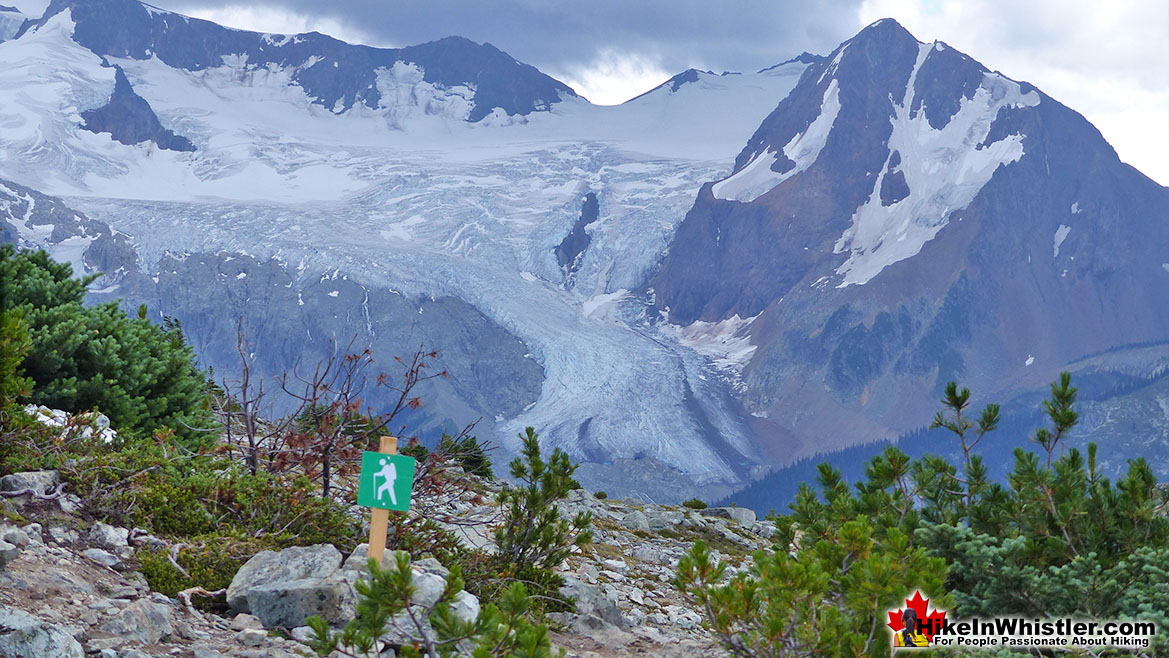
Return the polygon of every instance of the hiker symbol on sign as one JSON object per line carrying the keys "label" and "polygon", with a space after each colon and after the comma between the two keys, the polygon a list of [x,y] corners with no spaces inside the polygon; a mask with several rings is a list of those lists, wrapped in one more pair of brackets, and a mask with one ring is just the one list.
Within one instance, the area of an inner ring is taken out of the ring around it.
{"label": "hiker symbol on sign", "polygon": [[400,511],[409,511],[411,494],[415,470],[415,459],[407,456],[368,451],[363,453],[359,481],[357,501],[360,506]]}

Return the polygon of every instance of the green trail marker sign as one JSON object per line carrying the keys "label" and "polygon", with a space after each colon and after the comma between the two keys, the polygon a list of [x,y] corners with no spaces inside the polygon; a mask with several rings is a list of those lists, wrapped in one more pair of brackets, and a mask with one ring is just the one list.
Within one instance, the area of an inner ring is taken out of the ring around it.
{"label": "green trail marker sign", "polygon": [[357,501],[360,506],[405,512],[409,510],[415,467],[415,459],[408,456],[365,451],[362,458]]}

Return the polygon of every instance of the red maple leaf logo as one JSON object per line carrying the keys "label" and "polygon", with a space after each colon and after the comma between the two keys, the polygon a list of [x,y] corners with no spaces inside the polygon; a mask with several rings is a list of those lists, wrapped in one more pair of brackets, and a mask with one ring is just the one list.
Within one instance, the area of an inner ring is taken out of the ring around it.
{"label": "red maple leaf logo", "polygon": [[[927,613],[929,600],[922,597],[920,591],[915,591],[914,597],[906,600],[906,607],[912,609],[916,612],[918,620],[923,623],[920,626],[922,634],[931,641],[936,632],[941,628],[946,612],[935,609]],[[902,620],[904,609],[888,612],[889,621],[887,625],[895,633],[904,629],[904,624]]]}

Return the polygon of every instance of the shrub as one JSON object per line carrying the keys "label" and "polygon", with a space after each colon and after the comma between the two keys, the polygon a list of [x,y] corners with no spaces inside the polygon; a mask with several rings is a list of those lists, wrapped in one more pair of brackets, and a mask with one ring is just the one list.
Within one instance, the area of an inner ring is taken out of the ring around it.
{"label": "shrub", "polygon": [[492,464],[483,445],[479,443],[475,436],[460,435],[459,437],[453,437],[448,434],[444,433],[438,445],[437,452],[451,458],[463,468],[465,472],[486,479],[494,479]]}
{"label": "shrub", "polygon": [[500,556],[520,570],[529,567],[551,569],[559,565],[571,552],[573,546],[585,545],[591,541],[591,513],[581,512],[571,521],[563,519],[554,503],[565,497],[575,483],[571,477],[576,468],[570,461],[566,453],[559,449],[554,450],[548,462],[542,458],[537,434],[531,426],[520,437],[523,443],[522,457],[517,457],[510,465],[511,475],[518,485],[502,489],[498,496],[505,519],[495,534]]}
{"label": "shrub", "polygon": [[607,499],[607,493],[604,491],[598,491],[594,493],[594,498],[602,500]]}
{"label": "shrub", "polygon": [[885,634],[879,632],[887,620],[885,611],[897,606],[907,582],[928,591],[938,591],[947,573],[944,559],[928,557],[924,549],[912,547],[908,536],[894,528],[879,542],[875,539],[872,526],[866,517],[859,517],[836,527],[819,539],[802,543],[794,555],[784,551],[756,553],[748,574],[740,573],[726,580],[728,564],[714,561],[704,542],[699,541],[680,559],[675,583],[680,592],[707,614],[709,627],[734,656],[748,658],[759,656],[822,656],[827,657],[888,656],[890,651]]}
{"label": "shrub", "polygon": [[305,620],[315,633],[309,645],[321,656],[332,655],[335,651],[344,656],[371,658],[379,654],[377,641],[389,632],[402,640],[397,654],[406,658],[421,655],[431,658],[450,656],[462,646],[477,658],[552,658],[553,654],[546,626],[533,624],[526,619],[531,602],[523,583],[513,583],[495,603],[485,604],[476,619],[468,621],[457,618],[450,607],[463,587],[460,569],[454,566],[446,579],[445,587],[436,601],[427,606],[417,603],[409,555],[397,551],[392,566],[382,569],[375,560],[369,560],[370,578],[356,583],[359,598],[356,618],[340,633],[333,632],[325,621],[317,616]]}
{"label": "shrub", "polygon": [[[788,516],[775,517],[777,547],[793,549],[757,554],[751,572],[725,581],[725,565],[715,564],[704,545],[696,545],[679,564],[677,586],[706,611],[708,625],[735,656],[888,655],[887,639],[874,645],[868,640],[885,632],[869,623],[883,623],[882,612],[899,604],[897,588],[918,587],[941,607],[950,606],[956,617],[986,616],[1127,618],[1169,624],[1169,520],[1156,512],[1162,502],[1152,470],[1143,459],[1130,460],[1128,473],[1114,484],[1097,472],[1096,445],[1088,446],[1087,457],[1074,448],[1057,458],[1054,452],[1077,422],[1070,376],[1063,372],[1044,405],[1053,428],[1034,433],[1045,455],[1016,449],[1014,467],[1004,485],[990,481],[974,448],[998,423],[998,405],[988,405],[975,422],[963,415],[969,404],[969,391],[949,385],[934,426],[948,428],[962,447],[963,461],[958,467],[935,455],[913,460],[892,445],[869,463],[866,480],[851,486],[828,464],[820,465],[819,493],[802,484]],[[1154,638],[1150,656],[1169,652],[1169,637]]]}
{"label": "shrub", "polygon": [[[152,590],[174,598],[181,592],[190,588],[201,587],[212,592],[228,587],[240,567],[251,557],[262,550],[283,548],[279,542],[242,536],[238,534],[210,534],[189,538],[179,546],[175,561],[182,570],[174,566],[169,559],[170,551],[162,549],[140,549],[136,555],[141,570]],[[194,604],[206,610],[226,610],[226,603],[221,599],[192,599]]]}
{"label": "shrub", "polygon": [[146,436],[163,427],[170,427],[189,444],[204,439],[191,427],[206,427],[205,375],[194,366],[192,353],[177,331],[168,332],[143,318],[129,319],[115,302],[89,307],[83,304],[86,286],[95,278],[74,279],[70,265],[53,262],[46,252],[17,251],[10,245],[0,245],[0,312],[19,312],[28,328],[32,346],[20,364],[32,384],[30,401],[73,412],[101,410],[122,434]]}
{"label": "shrub", "polygon": [[15,404],[17,398],[25,396],[31,391],[32,381],[23,375],[21,364],[31,349],[32,343],[28,333],[28,328],[20,312],[13,310],[0,310],[0,413],[4,413],[10,407]]}
{"label": "shrub", "polygon": [[687,508],[696,510],[705,509],[708,507],[707,503],[697,498],[693,498],[683,502],[682,505]]}

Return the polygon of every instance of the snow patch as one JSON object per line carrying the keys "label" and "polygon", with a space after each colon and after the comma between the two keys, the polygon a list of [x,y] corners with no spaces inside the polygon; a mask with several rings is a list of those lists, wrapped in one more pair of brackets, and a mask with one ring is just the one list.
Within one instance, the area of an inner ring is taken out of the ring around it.
{"label": "snow patch", "polygon": [[1079,206],[1078,201],[1073,203],[1070,209],[1071,214],[1078,214],[1083,210]]}
{"label": "snow patch", "polygon": [[1019,160],[1024,154],[1022,135],[1009,135],[991,144],[983,144],[1000,110],[1005,107],[1030,107],[1040,102],[1036,92],[1022,93],[1018,84],[997,74],[985,74],[972,99],[963,99],[959,110],[942,129],[936,130],[929,124],[924,112],[911,113],[916,75],[932,50],[931,44],[922,44],[902,102],[893,108],[893,131],[889,139],[890,158],[895,150],[901,153],[901,168],[910,191],[909,196],[889,206],[882,205],[880,192],[888,163],[876,179],[870,198],[855,213],[850,224],[834,246],[834,253],[849,255],[835,272],[844,278],[837,287],[866,283],[889,265],[913,256],[946,225],[954,212],[965,209],[999,167]]}
{"label": "snow patch", "polygon": [[758,154],[738,172],[713,186],[712,193],[716,198],[750,203],[784,181],[807,169],[816,161],[827,140],[840,109],[838,82],[833,78],[826,89],[819,116],[802,133],[795,135],[783,148],[783,154],[796,165],[785,173],[776,172],[772,168],[778,158],[776,152],[770,149]]}
{"label": "snow patch", "polygon": [[330,297],[336,298],[339,294],[339,290],[334,290],[326,294]]}
{"label": "snow patch", "polygon": [[1058,257],[1059,253],[1060,247],[1070,233],[1071,227],[1066,225],[1060,224],[1055,232],[1053,242],[1053,258]]}
{"label": "snow patch", "polygon": [[625,289],[620,289],[611,293],[604,293],[596,295],[582,303],[582,313],[585,317],[604,316],[620,302],[630,296],[630,292]]}
{"label": "snow patch", "polygon": [[709,358],[716,368],[738,375],[750,360],[758,347],[750,343],[749,328],[758,315],[744,319],[737,314],[720,322],[696,321],[686,326],[677,328],[677,336],[680,343]]}
{"label": "snow patch", "polygon": [[1033,356],[1029,354],[1024,363],[1025,366],[1030,366],[1034,363],[1035,359]]}

